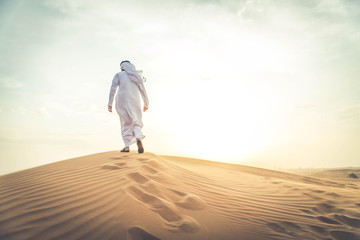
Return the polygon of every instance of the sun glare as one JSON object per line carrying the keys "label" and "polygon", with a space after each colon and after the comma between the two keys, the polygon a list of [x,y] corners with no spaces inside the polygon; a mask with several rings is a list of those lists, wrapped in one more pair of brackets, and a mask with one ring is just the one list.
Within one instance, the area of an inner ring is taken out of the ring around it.
{"label": "sun glare", "polygon": [[270,139],[268,125],[271,120],[272,106],[265,103],[267,97],[265,92],[259,97],[250,90],[254,87],[244,81],[224,82],[217,79],[201,80],[194,79],[189,86],[188,82],[176,87],[176,92],[168,91],[167,96],[162,96],[166,99],[172,99],[163,103],[162,108],[168,110],[166,116],[161,125],[164,130],[171,133],[176,146],[179,146],[182,152],[194,157],[217,160],[228,161],[249,157],[262,149],[268,145]]}
{"label": "sun glare", "polygon": [[[161,109],[167,109],[166,115],[161,122],[161,128],[172,135],[178,149],[178,154],[188,154],[193,157],[211,159],[231,162],[236,159],[248,158],[270,146],[275,137],[271,132],[271,126],[275,118],[276,111],[280,102],[273,86],[269,86],[268,81],[282,73],[286,73],[290,68],[290,54],[285,46],[281,46],[273,39],[264,39],[253,35],[242,37],[240,42],[229,42],[230,46],[238,45],[237,49],[231,49],[226,46],[213,50],[219,57],[211,56],[208,52],[197,49],[195,44],[185,43],[177,45],[176,59],[169,53],[166,57],[171,60],[171,64],[184,67],[175,75],[169,73],[175,85],[169,85],[163,88],[161,98],[168,101],[161,101]],[[191,58],[187,55],[190,50]]]}

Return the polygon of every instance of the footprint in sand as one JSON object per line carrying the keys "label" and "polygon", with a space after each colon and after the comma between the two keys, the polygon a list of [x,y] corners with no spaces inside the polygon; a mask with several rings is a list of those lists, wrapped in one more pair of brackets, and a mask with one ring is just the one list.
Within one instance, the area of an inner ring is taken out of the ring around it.
{"label": "footprint in sand", "polygon": [[147,163],[150,167],[161,170],[167,169],[166,168],[163,164],[158,161],[150,159]]}
{"label": "footprint in sand", "polygon": [[320,216],[316,218],[318,219],[318,220],[324,223],[335,225],[340,225],[340,223],[334,220],[323,216]]}
{"label": "footprint in sand", "polygon": [[139,227],[132,227],[127,230],[127,235],[126,239],[129,240],[162,240],[152,235],[141,228]]}
{"label": "footprint in sand", "polygon": [[281,184],[283,182],[277,181],[273,181],[270,183],[275,184]]}
{"label": "footprint in sand", "polygon": [[296,224],[289,222],[283,222],[279,223],[268,223],[267,226],[272,230],[276,232],[292,236],[298,236],[297,232],[298,233],[300,233],[303,231],[301,227]]}
{"label": "footprint in sand", "polygon": [[121,169],[125,167],[126,167],[126,163],[118,163],[114,164],[110,163],[112,164],[106,164],[102,166],[102,169],[110,170],[114,170]]}
{"label": "footprint in sand", "polygon": [[200,228],[198,222],[191,217],[189,216],[183,215],[181,219],[179,221],[175,222],[169,222],[165,223],[166,228],[170,231],[175,232],[184,232],[193,233],[197,232]]}
{"label": "footprint in sand", "polygon": [[199,197],[192,194],[188,194],[162,186],[159,182],[166,180],[167,184],[170,180],[170,177],[160,171],[166,167],[158,161],[153,159],[141,158],[137,158],[138,161],[147,162],[141,166],[142,172],[133,172],[126,175],[135,184],[126,188],[126,192],[132,197],[144,205],[151,210],[157,213],[162,218],[166,229],[173,232],[186,232],[193,233],[199,231],[200,227],[199,223],[191,217],[186,215],[180,214],[178,207],[180,207],[191,210],[200,210],[206,208],[206,203]]}
{"label": "footprint in sand", "polygon": [[313,194],[305,193],[305,192],[301,194],[308,197],[309,197],[316,200],[322,200],[322,198],[314,195]]}
{"label": "footprint in sand", "polygon": [[335,240],[359,240],[360,238],[360,236],[350,232],[342,231],[331,231],[330,234]]}
{"label": "footprint in sand", "polygon": [[310,210],[306,209],[300,209],[298,210],[307,214],[316,214]]}
{"label": "footprint in sand", "polygon": [[313,210],[319,213],[331,213],[336,211],[336,209],[333,205],[326,203],[319,203],[321,204],[317,204],[315,208],[313,208]]}
{"label": "footprint in sand", "polygon": [[140,184],[144,184],[149,181],[149,178],[146,177],[139,173],[135,172],[133,173],[131,173],[127,174],[127,177],[136,182]]}
{"label": "footprint in sand", "polygon": [[155,174],[159,172],[155,169],[149,166],[145,165],[141,167],[143,168],[142,169],[151,174]]}
{"label": "footprint in sand", "polygon": [[346,217],[348,216],[335,214],[335,216],[334,216],[336,220],[345,224],[351,227],[358,228],[360,228],[360,219],[356,218]]}
{"label": "footprint in sand", "polygon": [[168,201],[151,194],[147,193],[140,189],[134,186],[131,186],[126,189],[127,193],[141,203],[153,211],[159,214],[159,216],[163,219],[165,228],[173,232],[196,232],[200,229],[200,225],[196,220],[189,216],[181,215],[175,205]]}
{"label": "footprint in sand", "polygon": [[115,163],[115,165],[120,166],[126,166],[127,164],[123,162],[119,162],[121,163]]}
{"label": "footprint in sand", "polygon": [[310,189],[309,191],[316,193],[320,193],[318,194],[323,193],[326,191],[320,190]]}
{"label": "footprint in sand", "polygon": [[287,229],[295,231],[302,231],[302,228],[298,225],[294,223],[285,221],[283,221],[282,220],[281,225]]}
{"label": "footprint in sand", "polygon": [[149,160],[149,158],[137,158],[137,160],[141,162],[145,162]]}
{"label": "footprint in sand", "polygon": [[186,194],[179,191],[173,190],[171,190],[175,193],[181,198],[175,202],[177,205],[183,208],[191,210],[201,210],[206,208],[206,202],[196,195],[190,194]]}
{"label": "footprint in sand", "polygon": [[121,160],[129,158],[129,156],[116,156],[118,157],[113,157],[110,159],[117,160]]}
{"label": "footprint in sand", "polygon": [[326,195],[337,198],[341,196],[340,195],[334,192],[329,192],[327,193],[326,194]]}
{"label": "footprint in sand", "polygon": [[328,201],[325,203],[320,203],[315,206],[317,207],[312,208],[313,211],[321,214],[326,213],[324,214],[333,213],[340,213],[344,212],[344,209],[339,208],[335,207],[335,206],[332,201]]}
{"label": "footprint in sand", "polygon": [[141,189],[159,198],[164,199],[173,203],[182,208],[192,210],[202,210],[206,208],[207,206],[206,202],[203,199],[196,195],[192,194],[188,194],[168,187],[161,185],[154,181],[150,181],[143,184],[141,184]]}
{"label": "footprint in sand", "polygon": [[313,225],[311,225],[309,226],[311,230],[312,230],[318,234],[325,236],[327,236],[328,232],[325,228],[319,226]]}

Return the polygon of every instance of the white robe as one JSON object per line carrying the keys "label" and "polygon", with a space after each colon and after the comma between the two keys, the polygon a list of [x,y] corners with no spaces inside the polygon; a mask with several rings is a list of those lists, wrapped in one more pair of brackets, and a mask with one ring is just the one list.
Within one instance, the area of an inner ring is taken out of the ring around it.
{"label": "white robe", "polygon": [[143,135],[141,130],[143,126],[142,119],[142,112],[139,93],[140,93],[144,103],[144,107],[148,107],[148,99],[145,88],[142,82],[138,83],[131,81],[128,75],[125,71],[121,71],[114,76],[111,87],[109,97],[109,101],[108,106],[112,106],[113,101],[116,90],[118,88],[117,94],[115,100],[115,107],[120,119],[122,136],[125,146],[129,146],[136,142],[136,138],[142,139],[146,136]]}

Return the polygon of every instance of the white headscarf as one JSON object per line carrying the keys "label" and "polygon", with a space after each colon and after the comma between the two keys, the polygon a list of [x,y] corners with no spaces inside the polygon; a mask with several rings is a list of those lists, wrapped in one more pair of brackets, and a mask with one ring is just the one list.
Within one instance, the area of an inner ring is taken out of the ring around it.
{"label": "white headscarf", "polygon": [[136,69],[134,65],[128,61],[123,61],[120,65],[121,69],[125,71],[128,75],[130,79],[131,80],[135,83],[138,84],[142,82],[143,82],[143,80],[139,73]]}

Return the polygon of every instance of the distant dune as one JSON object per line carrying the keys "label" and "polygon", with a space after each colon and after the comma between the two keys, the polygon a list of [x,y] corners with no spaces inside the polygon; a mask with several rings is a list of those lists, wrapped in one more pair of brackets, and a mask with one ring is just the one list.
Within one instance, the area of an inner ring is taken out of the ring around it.
{"label": "distant dune", "polygon": [[159,156],[149,153],[142,154],[111,151],[58,162],[6,175],[0,177],[0,239],[9,240],[75,239],[158,240],[265,240],[312,239],[355,240],[360,239],[360,179],[340,180],[338,174],[332,179],[330,170],[326,172],[326,178],[317,178],[316,175],[307,176],[238,165],[219,163],[195,159],[166,156]]}

